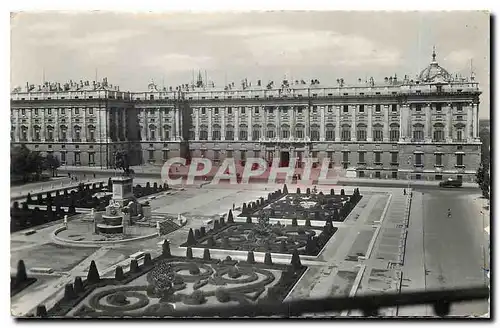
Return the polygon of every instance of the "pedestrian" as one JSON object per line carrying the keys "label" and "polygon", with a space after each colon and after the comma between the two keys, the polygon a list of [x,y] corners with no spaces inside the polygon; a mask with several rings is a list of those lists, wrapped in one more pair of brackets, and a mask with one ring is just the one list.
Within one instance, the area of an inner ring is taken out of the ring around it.
{"label": "pedestrian", "polygon": [[86,178],[86,174],[84,172],[83,178],[85,179]]}
{"label": "pedestrian", "polygon": [[404,195],[408,194],[406,193],[406,189],[404,189]]}
{"label": "pedestrian", "polygon": [[71,178],[71,174],[69,172],[68,174],[68,178]]}
{"label": "pedestrian", "polygon": [[94,172],[93,176],[94,180],[96,178],[96,174]]}

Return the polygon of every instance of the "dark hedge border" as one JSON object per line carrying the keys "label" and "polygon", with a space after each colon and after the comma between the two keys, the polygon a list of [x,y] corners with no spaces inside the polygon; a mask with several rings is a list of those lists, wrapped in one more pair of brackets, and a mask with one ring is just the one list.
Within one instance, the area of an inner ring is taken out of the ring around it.
{"label": "dark hedge border", "polygon": [[[196,240],[196,243],[189,245],[187,241],[180,245],[181,247],[204,248],[223,250],[230,250],[247,252],[250,251],[266,253],[267,252],[275,253],[286,254],[292,255],[294,249],[289,249],[284,253],[279,250],[274,248],[270,250],[260,250],[256,249],[250,250],[245,250],[239,249],[237,244],[233,244],[229,243],[229,247],[225,247],[221,244],[216,244],[212,246],[207,245],[202,243],[210,237],[214,237],[218,234],[226,230],[231,227],[235,226],[256,225],[256,223],[250,223],[236,222],[227,224],[226,222],[224,226],[220,226],[216,231],[212,228],[207,231],[205,236]],[[311,254],[304,253],[300,253],[300,255],[311,256],[317,256],[323,249],[329,241],[335,234],[338,230],[338,227],[333,227],[333,232],[329,235],[325,235],[328,237],[324,240],[324,244],[318,243],[318,246],[315,251]],[[318,238],[323,233],[324,227],[314,226],[309,227],[301,226],[297,226],[297,228],[306,228],[310,230],[318,230],[323,231],[314,237]]]}
{"label": "dark hedge border", "polygon": [[[157,262],[165,260],[169,262],[192,262],[204,264],[224,264],[224,260],[220,260],[216,259],[206,260],[199,258],[195,258],[189,259],[185,257],[177,256],[173,256],[165,257],[161,255],[152,260],[150,265],[144,266],[140,266],[138,271],[134,272],[127,271],[124,275],[124,279],[118,281],[113,278],[101,278],[99,282],[94,284],[89,284],[87,280],[83,281],[83,292],[78,293],[75,298],[69,300],[62,297],[47,313],[47,317],[64,317],[96,289],[107,286],[122,286],[127,284],[152,270]],[[248,263],[239,260],[238,265],[243,267],[248,266],[265,269],[278,270],[283,272],[278,282],[275,286],[281,286],[277,291],[282,301],[302,276],[307,267],[303,266],[298,270],[293,270],[292,265],[280,264],[274,264],[270,265],[258,262],[254,263]],[[85,316],[90,317],[116,317],[125,316],[125,314],[100,312],[86,313]],[[295,279],[291,280],[285,275],[285,272],[295,272]],[[127,314],[126,317],[144,317],[143,313],[135,315]],[[75,317],[80,310],[77,310],[74,315]],[[175,313],[170,314],[175,317]],[[285,289],[283,286],[287,286]],[[224,311],[222,306],[222,312]]]}
{"label": "dark hedge border", "polygon": [[[257,217],[256,214],[257,213],[262,210],[267,206],[272,204],[280,200],[284,197],[288,195],[290,193],[284,193],[282,192],[280,196],[275,199],[269,200],[266,198],[264,198],[264,204],[260,205],[257,206],[253,212],[240,213],[237,217],[249,217],[247,216],[253,217]],[[251,201],[247,204],[249,204],[253,203],[253,201]],[[274,191],[273,192],[277,191],[281,189],[279,189]],[[271,194],[272,192],[268,193]]]}
{"label": "dark hedge border", "polygon": [[11,288],[10,297],[12,297],[19,293],[37,281],[38,279],[33,277],[29,277],[24,281],[20,284],[16,285],[15,281],[15,277],[11,277]]}

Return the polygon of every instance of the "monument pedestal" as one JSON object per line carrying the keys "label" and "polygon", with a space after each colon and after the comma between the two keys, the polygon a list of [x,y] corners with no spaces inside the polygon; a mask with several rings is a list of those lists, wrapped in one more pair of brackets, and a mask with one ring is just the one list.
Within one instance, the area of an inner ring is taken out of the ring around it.
{"label": "monument pedestal", "polygon": [[118,203],[122,207],[127,205],[129,201],[134,199],[133,190],[133,178],[129,177],[119,176],[121,177],[112,177],[112,185],[113,187],[112,194],[113,192],[112,199],[115,203]]}

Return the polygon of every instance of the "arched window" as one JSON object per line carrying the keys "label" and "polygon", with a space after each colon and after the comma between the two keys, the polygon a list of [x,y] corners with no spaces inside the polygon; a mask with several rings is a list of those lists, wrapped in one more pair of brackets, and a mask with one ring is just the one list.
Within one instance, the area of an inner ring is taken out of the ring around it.
{"label": "arched window", "polygon": [[150,126],[149,124],[150,140],[155,140],[156,138],[156,126],[152,124]]}
{"label": "arched window", "polygon": [[199,140],[208,140],[208,126],[204,125],[200,125],[199,138]]}
{"label": "arched window", "polygon": [[350,141],[351,137],[351,129],[350,125],[346,124],[343,124],[341,128],[341,141]]}
{"label": "arched window", "polygon": [[[240,124],[239,127],[239,140],[242,141],[246,141],[248,138],[248,126],[244,124]],[[244,109],[244,107],[241,108]]]}
{"label": "arched window", "polygon": [[22,126],[21,129],[21,141],[27,141],[28,139],[28,127],[26,126]]}
{"label": "arched window", "polygon": [[302,124],[296,124],[295,129],[295,137],[301,139],[305,138],[304,137],[304,125]]}
{"label": "arched window", "polygon": [[275,138],[276,136],[276,130],[275,125],[271,124],[268,124],[267,127],[266,137],[269,138]]}
{"label": "arched window", "polygon": [[221,126],[217,124],[216,123],[213,127],[212,134],[212,140],[221,140]]}
{"label": "arched window", "polygon": [[357,141],[366,141],[367,139],[367,127],[365,124],[361,123],[357,125],[356,134]]}
{"label": "arched window", "polygon": [[65,125],[61,125],[59,131],[60,132],[59,137],[59,141],[67,141],[67,126]]}
{"label": "arched window", "polygon": [[164,125],[163,128],[163,139],[166,140],[170,140],[171,136],[170,132],[171,128],[169,125]]}
{"label": "arched window", "polygon": [[281,125],[281,137],[282,139],[286,139],[290,138],[290,126],[286,124],[282,124],[284,125]]}
{"label": "arched window", "polygon": [[311,141],[319,141],[320,135],[320,129],[319,125],[315,124],[312,124],[310,128],[311,128]]}
{"label": "arched window", "polygon": [[373,140],[376,141],[383,141],[383,125],[379,124],[375,124],[373,127]]}
{"label": "arched window", "polygon": [[263,128],[259,125],[253,125],[252,130],[252,140],[255,141],[259,140],[261,136],[261,128]]}
{"label": "arched window", "polygon": [[417,123],[418,124],[413,125],[413,140],[416,141],[423,141],[424,139],[424,125]]}
{"label": "arched window", "polygon": [[330,123],[326,125],[326,141],[334,141],[335,139],[335,126],[332,124]]}
{"label": "arched window", "polygon": [[445,136],[444,131],[444,125],[441,123],[435,123],[433,127],[433,141],[438,142],[444,141]]}
{"label": "arched window", "polygon": [[228,124],[227,126],[226,124],[225,139],[226,140],[234,140],[234,126],[230,124]]}
{"label": "arched window", "polygon": [[39,141],[41,140],[41,136],[40,132],[41,130],[40,126],[36,125],[34,125],[33,128],[34,132],[34,136],[33,137],[34,141]]}
{"label": "arched window", "polygon": [[47,141],[53,141],[54,139],[54,127],[50,125],[48,125],[47,128]]}
{"label": "arched window", "polygon": [[399,141],[400,133],[400,128],[399,124],[395,123],[391,123],[393,124],[390,124],[390,141]]}
{"label": "arched window", "polygon": [[90,125],[87,127],[88,131],[88,135],[87,140],[90,142],[95,142],[95,127],[94,125]]}

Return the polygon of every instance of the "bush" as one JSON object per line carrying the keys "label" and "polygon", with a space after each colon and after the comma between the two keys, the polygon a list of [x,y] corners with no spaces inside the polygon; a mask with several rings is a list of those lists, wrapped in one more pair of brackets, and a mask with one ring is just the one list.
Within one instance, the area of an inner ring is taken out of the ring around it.
{"label": "bush", "polygon": [[130,263],[130,272],[133,273],[139,272],[139,268],[137,259],[132,259]]}
{"label": "bush", "polygon": [[15,281],[16,281],[16,285],[18,285],[26,281],[27,279],[27,277],[26,268],[23,260],[19,260],[18,263],[17,267],[17,271]]}
{"label": "bush", "polygon": [[264,264],[270,265],[274,264],[272,262],[271,253],[269,252],[267,252],[265,253]]}
{"label": "bush", "polygon": [[293,218],[292,221],[292,226],[298,226],[297,218]]}
{"label": "bush", "polygon": [[198,265],[194,264],[196,263],[191,263],[189,266],[189,273],[192,275],[198,275],[200,273],[200,269],[199,269]]}
{"label": "bush", "polygon": [[191,227],[188,233],[188,236],[186,244],[188,245],[192,245],[196,243],[196,241],[194,235],[193,230]]}
{"label": "bush", "polygon": [[193,258],[193,254],[191,246],[190,248],[189,246],[186,250],[186,258],[191,259]]}
{"label": "bush", "polygon": [[311,227],[311,224],[310,219],[306,219],[305,224],[306,227]]}
{"label": "bush", "polygon": [[287,250],[285,241],[283,239],[280,244],[279,252],[282,253],[286,253]]}
{"label": "bush", "polygon": [[340,195],[343,196],[345,196],[345,192],[344,189],[341,189]]}
{"label": "bush", "polygon": [[204,293],[200,290],[195,290],[188,298],[188,300],[186,300],[188,304],[195,304],[197,305],[202,304],[206,302],[206,299]]}
{"label": "bush", "polygon": [[76,295],[77,294],[82,293],[84,290],[83,283],[81,277],[77,276],[76,278],[75,276],[74,284],[73,288]]}
{"label": "bush", "polygon": [[234,220],[232,211],[230,208],[228,215],[228,221],[226,222],[230,223],[234,223]]}
{"label": "bush", "polygon": [[236,279],[240,277],[241,277],[241,273],[239,271],[236,267],[231,267],[228,272],[228,276],[232,279]]}
{"label": "bush", "polygon": [[73,287],[74,286],[70,283],[69,283],[65,285],[64,298],[66,300],[70,300],[74,299],[76,295],[75,294]]}
{"label": "bush", "polygon": [[247,211],[247,207],[246,203],[243,203],[242,208],[242,212],[244,215]]}
{"label": "bush", "polygon": [[296,193],[298,194],[302,193],[301,192],[300,188],[297,188]]}
{"label": "bush", "polygon": [[310,188],[307,188],[306,191],[306,195],[310,195],[311,193],[311,192]]}
{"label": "bush", "polygon": [[96,283],[100,281],[100,278],[98,270],[94,260],[92,260],[90,266],[87,277],[87,282],[91,284]]}
{"label": "bush", "polygon": [[247,258],[246,262],[250,264],[255,264],[255,260],[253,251],[249,251],[247,254]]}
{"label": "bush", "polygon": [[209,236],[207,239],[207,245],[208,247],[212,247],[215,246],[215,241],[213,236]]}
{"label": "bush", "polygon": [[151,255],[150,253],[146,253],[144,257],[144,261],[143,266],[149,266],[153,264],[152,260]]}
{"label": "bush", "polygon": [[201,227],[200,230],[200,237],[204,237],[206,235],[206,231],[205,227]]}
{"label": "bush", "polygon": [[41,318],[47,317],[47,311],[45,305],[38,305],[36,308],[36,317],[43,317]]}
{"label": "bush", "polygon": [[222,248],[226,248],[226,249],[230,247],[229,243],[229,239],[227,237],[223,237],[222,242]]}
{"label": "bush", "polygon": [[195,239],[197,240],[201,238],[201,233],[199,229],[195,229],[194,234]]}
{"label": "bush", "polygon": [[224,303],[228,302],[231,300],[230,295],[224,288],[217,288],[215,292],[215,295],[218,302]]}
{"label": "bush", "polygon": [[246,223],[252,223],[252,219],[249,215],[246,220]]}
{"label": "bush", "polygon": [[295,249],[292,254],[291,263],[292,267],[296,270],[297,270],[303,267],[302,266],[299,255],[297,250]]}
{"label": "bush", "polygon": [[162,246],[162,256],[166,257],[170,257],[171,256],[170,245],[169,247],[169,242],[168,240],[164,240],[164,242]]}
{"label": "bush", "polygon": [[208,261],[211,260],[210,254],[210,250],[207,248],[205,248],[204,251],[203,255],[203,259]]}
{"label": "bush", "polygon": [[121,266],[117,266],[115,270],[115,280],[120,281],[124,279],[125,278],[124,275],[123,268]]}

